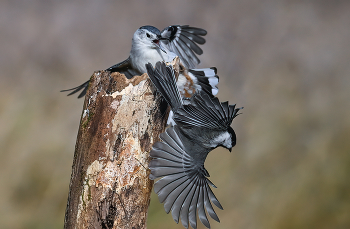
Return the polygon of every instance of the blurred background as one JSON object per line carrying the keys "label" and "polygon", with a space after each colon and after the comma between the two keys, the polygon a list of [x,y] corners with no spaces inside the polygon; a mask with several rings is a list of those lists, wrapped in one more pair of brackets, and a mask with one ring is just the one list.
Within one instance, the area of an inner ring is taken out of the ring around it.
{"label": "blurred background", "polygon": [[[231,153],[224,150],[216,150],[209,155],[206,166],[211,175],[211,179],[219,188],[214,190],[225,210],[217,210],[221,223],[211,220],[212,228],[258,229],[301,228],[350,228],[350,22],[350,1],[253,0],[149,1],[87,1],[2,0],[0,4],[0,182],[0,228],[62,228],[68,192],[75,142],[84,100],[75,96],[67,97],[58,91],[79,85],[87,80],[95,70],[105,69],[129,56],[132,35],[141,25],[153,25],[161,29],[169,25],[182,24],[205,28],[208,32],[200,67],[217,66],[220,79],[218,97],[244,107],[243,113],[232,122],[239,141]],[[167,215],[153,192],[148,221],[148,228],[184,228],[172,220],[171,215]]]}

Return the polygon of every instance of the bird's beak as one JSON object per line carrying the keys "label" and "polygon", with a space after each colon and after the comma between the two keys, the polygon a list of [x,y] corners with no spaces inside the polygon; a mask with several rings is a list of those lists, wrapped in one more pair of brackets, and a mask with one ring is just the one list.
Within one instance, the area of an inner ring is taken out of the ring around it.
{"label": "bird's beak", "polygon": [[153,40],[153,43],[162,51],[167,54],[167,53],[163,47],[162,48],[160,41],[159,43],[159,39],[157,40]]}
{"label": "bird's beak", "polygon": [[231,152],[232,152],[232,148],[227,149]]}

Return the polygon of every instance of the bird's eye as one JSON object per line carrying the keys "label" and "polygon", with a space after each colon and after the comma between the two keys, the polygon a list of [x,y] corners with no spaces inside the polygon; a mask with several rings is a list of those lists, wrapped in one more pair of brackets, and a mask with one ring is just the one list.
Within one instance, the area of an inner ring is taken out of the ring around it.
{"label": "bird's eye", "polygon": [[146,33],[146,35],[149,39],[150,38],[150,34],[148,33]]}

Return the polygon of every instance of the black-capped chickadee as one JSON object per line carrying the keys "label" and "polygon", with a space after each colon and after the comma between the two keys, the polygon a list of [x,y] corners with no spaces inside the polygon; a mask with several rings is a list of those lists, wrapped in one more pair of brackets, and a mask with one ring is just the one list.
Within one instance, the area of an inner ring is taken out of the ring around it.
{"label": "black-capped chickadee", "polygon": [[176,76],[172,65],[167,66],[164,62],[157,62],[154,69],[151,63],[146,65],[148,75],[155,86],[160,92],[171,107],[173,112],[173,117],[176,125],[167,129],[166,132],[160,135],[162,142],[157,142],[153,145],[150,155],[152,158],[149,165],[151,171],[150,179],[163,178],[156,182],[154,186],[155,191],[158,195],[160,202],[164,202],[164,208],[167,213],[172,212],[173,219],[178,222],[180,217],[184,227],[188,228],[189,224],[196,229],[196,213],[198,208],[198,215],[200,220],[206,227],[210,227],[205,211],[215,220],[220,221],[212,207],[211,202],[215,204],[218,208],[222,209],[221,205],[213,193],[209,185],[215,187],[212,182],[208,179],[209,175],[208,171],[204,167],[204,163],[209,152],[219,146],[225,147],[231,151],[232,147],[236,145],[236,135],[234,131],[231,127],[232,120],[238,115],[238,111],[242,108],[235,108],[235,105],[230,105],[226,102],[220,103],[218,99],[202,91],[193,95],[189,100],[183,100],[177,87],[175,80]]}

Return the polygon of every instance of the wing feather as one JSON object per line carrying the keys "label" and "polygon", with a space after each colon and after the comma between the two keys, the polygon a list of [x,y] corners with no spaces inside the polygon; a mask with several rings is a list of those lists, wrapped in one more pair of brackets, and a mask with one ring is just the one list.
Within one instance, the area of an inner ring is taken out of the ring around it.
{"label": "wing feather", "polygon": [[203,189],[204,195],[204,203],[206,211],[207,211],[211,218],[213,218],[215,221],[220,222],[220,221],[217,215],[210,202],[210,201],[207,189],[208,188],[207,186]]}
{"label": "wing feather", "polygon": [[171,212],[173,218],[178,224],[179,218],[187,229],[189,225],[195,229],[197,226],[197,213],[200,220],[206,227],[210,228],[210,224],[206,213],[215,220],[220,221],[210,202],[212,202],[217,206],[222,208],[219,202],[208,185],[213,185],[211,181],[207,178],[209,175],[204,166],[196,161],[185,151],[181,140],[184,136],[180,137],[179,130],[177,126],[168,128],[165,132],[160,135],[162,142],[155,143],[151,151],[152,160],[149,165],[151,172],[151,179],[162,177],[154,184],[154,189],[158,196],[160,202],[164,203],[164,208],[167,213]]}
{"label": "wing feather", "polygon": [[62,90],[59,92],[64,92],[71,91],[67,96],[73,95],[74,94],[80,91],[81,90],[83,91],[79,94],[78,98],[80,98],[84,96],[85,96],[87,90],[90,82],[90,78],[89,80],[78,86],[70,89]]}
{"label": "wing feather", "polygon": [[204,191],[205,187],[207,184],[201,180],[200,187],[200,191],[197,206],[198,212],[198,216],[201,222],[208,228],[210,228],[210,224],[206,215],[206,213],[204,207]]}
{"label": "wing feather", "polygon": [[199,190],[200,188],[198,183],[201,182],[198,180],[196,184],[196,189],[192,198],[189,210],[189,222],[191,226],[191,227],[195,229],[197,226],[197,219],[196,215],[197,211],[197,205],[199,194]]}
{"label": "wing feather", "polygon": [[[185,30],[182,30],[182,34],[187,38],[194,42],[202,45],[203,44],[207,41],[206,40],[200,36],[196,34],[191,33]],[[202,53],[199,54],[199,53],[196,54],[201,55]],[[197,47],[199,48],[198,45]]]}
{"label": "wing feather", "polygon": [[[136,75],[140,75],[142,73],[136,72],[136,71],[132,69],[130,58],[130,57],[125,60],[106,69],[105,71],[115,72],[119,72],[123,74],[129,79]],[[65,90],[61,90],[61,92],[71,91],[67,96],[73,95],[81,90],[82,90],[78,97],[79,98],[83,97],[86,93],[90,82],[90,78],[89,80],[78,86],[70,89]]]}
{"label": "wing feather", "polygon": [[166,48],[173,52],[180,57],[181,62],[185,65],[186,68],[193,68],[201,62],[196,55],[200,55],[203,53],[202,49],[197,44],[201,45],[205,43],[205,39],[201,36],[204,36],[208,33],[203,29],[194,27],[190,27],[187,25],[179,26],[181,25],[174,25],[166,28],[161,32],[162,39],[161,41]]}

